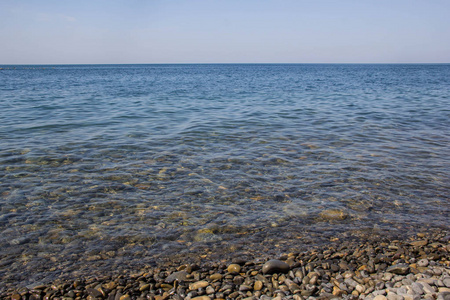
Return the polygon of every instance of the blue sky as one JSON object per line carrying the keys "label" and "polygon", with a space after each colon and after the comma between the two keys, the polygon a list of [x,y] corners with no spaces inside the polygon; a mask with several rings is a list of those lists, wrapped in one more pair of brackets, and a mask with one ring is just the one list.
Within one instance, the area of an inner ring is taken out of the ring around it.
{"label": "blue sky", "polygon": [[92,0],[88,1],[40,0],[0,0],[0,64],[161,63],[423,63],[450,63],[450,0],[337,0],[333,1],[315,0],[219,0]]}

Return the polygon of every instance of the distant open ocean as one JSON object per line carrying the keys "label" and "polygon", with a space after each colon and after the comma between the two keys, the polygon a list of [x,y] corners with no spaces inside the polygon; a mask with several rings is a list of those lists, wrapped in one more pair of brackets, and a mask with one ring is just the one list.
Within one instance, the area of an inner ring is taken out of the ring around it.
{"label": "distant open ocean", "polygon": [[271,254],[340,239],[376,234],[402,236],[430,230],[449,229],[450,207],[450,64],[388,64],[190,64],[186,65],[90,65],[0,66],[0,282],[39,283],[67,274],[75,276],[81,272],[120,271],[139,267],[172,257],[245,255],[253,253]]}

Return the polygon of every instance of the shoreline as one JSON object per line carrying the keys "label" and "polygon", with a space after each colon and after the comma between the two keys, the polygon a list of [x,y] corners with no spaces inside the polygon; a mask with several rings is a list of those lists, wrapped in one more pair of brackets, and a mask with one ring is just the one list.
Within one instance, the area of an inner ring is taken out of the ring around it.
{"label": "shoreline", "polygon": [[[269,257],[262,256],[250,259],[242,256],[209,259],[206,255],[198,256],[196,261],[180,257],[164,260],[158,265],[134,272],[126,272],[121,274],[94,276],[85,275],[70,279],[60,280],[26,288],[10,284],[0,290],[0,298],[5,299],[80,299],[188,299],[270,299],[276,297],[280,299],[442,299],[450,299],[450,233],[444,229],[436,232],[422,233],[399,240],[383,237],[367,237],[367,240],[341,241],[330,241],[329,245],[313,247],[303,252],[292,252]],[[267,261],[277,258],[275,269],[267,271]]]}

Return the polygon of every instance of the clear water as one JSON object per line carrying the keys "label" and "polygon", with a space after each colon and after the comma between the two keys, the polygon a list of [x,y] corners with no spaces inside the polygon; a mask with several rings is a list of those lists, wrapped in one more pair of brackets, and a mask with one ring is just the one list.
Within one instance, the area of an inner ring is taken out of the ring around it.
{"label": "clear water", "polygon": [[0,75],[0,275],[4,282],[35,282],[79,270],[98,270],[134,266],[173,255],[229,254],[239,250],[269,252],[280,246],[324,241],[339,235],[378,231],[408,233],[429,228],[448,229],[450,185],[449,137],[450,119],[450,65],[289,65],[97,65],[55,66],[3,66]]}

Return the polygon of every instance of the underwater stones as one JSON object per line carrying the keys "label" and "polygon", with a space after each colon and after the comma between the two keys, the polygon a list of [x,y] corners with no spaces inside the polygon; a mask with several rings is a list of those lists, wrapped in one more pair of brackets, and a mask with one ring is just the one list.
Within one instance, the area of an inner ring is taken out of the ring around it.
{"label": "underwater stones", "polygon": [[343,220],[347,218],[348,216],[348,215],[345,211],[337,209],[327,209],[329,210],[324,210],[319,213],[320,218],[331,221],[334,220]]}
{"label": "underwater stones", "polygon": [[273,259],[274,260],[270,260],[263,265],[262,270],[263,274],[283,273],[288,273],[290,269],[289,265],[288,264],[284,262],[279,260]]}

